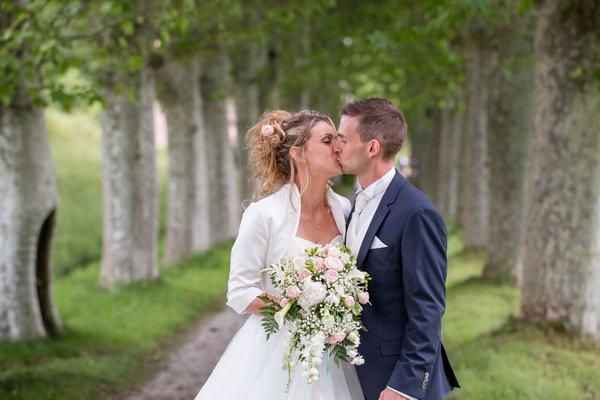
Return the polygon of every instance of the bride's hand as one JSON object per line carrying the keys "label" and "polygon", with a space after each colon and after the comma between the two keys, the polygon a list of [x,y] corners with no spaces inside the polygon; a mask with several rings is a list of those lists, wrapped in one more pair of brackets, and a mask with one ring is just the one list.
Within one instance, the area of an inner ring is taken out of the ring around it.
{"label": "bride's hand", "polygon": [[261,295],[253,300],[248,307],[247,306],[246,312],[257,315],[262,316],[261,308],[267,305],[263,300],[259,298],[261,296],[265,296],[277,303],[279,303],[279,298],[270,295],[265,293],[262,293]]}

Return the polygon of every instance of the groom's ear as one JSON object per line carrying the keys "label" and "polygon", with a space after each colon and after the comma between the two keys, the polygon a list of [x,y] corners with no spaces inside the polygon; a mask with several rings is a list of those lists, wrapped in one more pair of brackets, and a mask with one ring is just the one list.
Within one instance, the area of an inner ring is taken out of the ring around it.
{"label": "groom's ear", "polygon": [[376,139],[373,139],[368,142],[367,149],[367,153],[369,157],[370,158],[374,158],[378,156],[381,152],[381,146],[380,142]]}

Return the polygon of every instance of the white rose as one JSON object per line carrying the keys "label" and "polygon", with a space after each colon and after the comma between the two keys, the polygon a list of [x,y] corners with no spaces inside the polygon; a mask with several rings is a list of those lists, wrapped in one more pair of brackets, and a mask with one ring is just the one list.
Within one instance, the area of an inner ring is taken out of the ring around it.
{"label": "white rose", "polygon": [[308,281],[304,284],[304,289],[298,299],[298,303],[304,310],[308,311],[312,307],[324,301],[327,295],[327,291],[324,285],[318,282]]}
{"label": "white rose", "polygon": [[326,258],[324,263],[327,268],[333,269],[337,271],[339,271],[343,269],[343,265],[340,259],[332,256]]}

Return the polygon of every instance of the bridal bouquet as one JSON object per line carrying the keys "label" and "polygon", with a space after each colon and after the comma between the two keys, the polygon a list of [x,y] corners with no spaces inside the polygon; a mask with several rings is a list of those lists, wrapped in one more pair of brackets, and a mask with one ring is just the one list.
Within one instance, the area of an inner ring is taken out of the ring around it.
{"label": "bridal bouquet", "polygon": [[359,330],[364,329],[360,319],[362,305],[369,302],[368,282],[371,278],[367,274],[356,267],[356,262],[349,249],[343,246],[319,246],[305,248],[304,254],[281,258],[267,269],[272,283],[279,293],[281,299],[278,304],[264,295],[260,298],[268,304],[261,309],[264,317],[262,324],[268,337],[279,330],[285,323],[289,324],[289,331],[286,338],[283,359],[283,369],[288,372],[288,388],[295,365],[298,359],[303,367],[303,374],[311,384],[319,378],[318,366],[332,354],[337,365],[341,359],[356,365],[364,364],[364,360],[357,350],[360,342]]}

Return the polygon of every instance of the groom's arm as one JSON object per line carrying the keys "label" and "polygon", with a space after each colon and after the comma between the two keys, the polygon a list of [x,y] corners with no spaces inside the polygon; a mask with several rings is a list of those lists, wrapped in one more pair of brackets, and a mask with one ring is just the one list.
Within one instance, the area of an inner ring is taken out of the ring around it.
{"label": "groom's arm", "polygon": [[447,236],[444,221],[435,209],[421,209],[414,212],[409,218],[404,229],[401,246],[404,299],[408,319],[400,357],[392,373],[387,386],[398,392],[405,393],[418,399],[424,398],[441,341],[441,319],[445,309],[445,281],[447,270],[446,250],[447,246]]}

